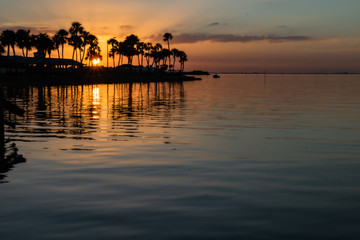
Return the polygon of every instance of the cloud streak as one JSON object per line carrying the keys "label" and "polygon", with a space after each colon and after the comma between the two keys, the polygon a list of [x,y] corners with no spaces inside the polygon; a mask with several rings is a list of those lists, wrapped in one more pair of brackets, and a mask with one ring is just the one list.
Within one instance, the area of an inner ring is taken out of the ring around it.
{"label": "cloud streak", "polygon": [[[287,42],[306,41],[315,40],[314,38],[307,36],[288,36],[266,35],[247,35],[225,34],[214,34],[194,33],[196,34],[188,33],[184,33],[175,35],[173,39],[173,43],[194,43],[207,41],[214,42],[219,42],[223,43],[232,42],[239,42],[244,43],[260,41],[267,41],[273,43]],[[158,40],[162,39],[162,35],[152,36],[149,38],[153,40]]]}
{"label": "cloud streak", "polygon": [[25,26],[1,26],[0,24],[0,29],[1,33],[3,30],[12,30],[16,32],[17,30],[21,29],[30,30],[31,35],[32,34],[43,33],[55,34],[59,29],[55,29],[54,27],[48,26],[33,27]]}

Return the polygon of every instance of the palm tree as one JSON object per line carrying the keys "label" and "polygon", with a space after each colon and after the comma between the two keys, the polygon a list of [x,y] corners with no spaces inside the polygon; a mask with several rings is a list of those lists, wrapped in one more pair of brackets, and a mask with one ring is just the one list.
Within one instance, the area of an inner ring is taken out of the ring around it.
{"label": "palm tree", "polygon": [[[174,39],[173,38],[172,34],[167,32],[163,35],[163,40],[168,43],[168,50],[171,51],[170,46],[170,40]],[[170,54],[169,56],[169,66],[170,64]]]}
{"label": "palm tree", "polygon": [[124,56],[126,52],[126,48],[125,43],[124,41],[120,41],[119,40],[118,45],[116,49],[116,52],[119,56],[118,62],[118,66],[122,65],[123,63],[123,56]]}
{"label": "palm tree", "polygon": [[67,37],[69,33],[64,29],[60,29],[56,34],[58,36],[57,39],[60,44],[62,48],[62,59],[64,59],[64,45],[68,42]]}
{"label": "palm tree", "polygon": [[[170,69],[170,61],[171,51],[167,49],[162,49],[161,54],[161,59],[163,62],[163,67],[167,69]],[[167,65],[167,59],[169,59],[169,63]]]}
{"label": "palm tree", "polygon": [[188,61],[186,53],[182,51],[179,51],[179,61],[181,65],[180,70],[180,71],[184,71],[184,64],[187,60]]}
{"label": "palm tree", "polygon": [[115,56],[118,50],[118,47],[119,43],[116,39],[115,37],[113,38],[112,38],[108,40],[107,41],[107,45],[111,45],[110,53],[107,55],[112,58],[113,58],[113,67],[115,67]]}
{"label": "palm tree", "polygon": [[136,48],[138,55],[138,64],[139,66],[143,66],[143,59],[145,51],[145,44],[146,43],[142,42],[139,41],[136,46]]}
{"label": "palm tree", "polygon": [[39,33],[39,34],[34,36],[34,45],[35,47],[41,55],[44,60],[46,56],[46,53],[48,53],[50,58],[51,53],[51,49],[52,51],[54,47],[54,44],[52,40],[48,34],[44,33]]}
{"label": "palm tree", "polygon": [[8,50],[7,51],[7,56],[10,56],[10,47],[11,47],[13,51],[13,55],[15,56],[15,49],[16,37],[16,33],[12,30],[4,30],[1,35],[1,40],[3,45],[7,46]]}
{"label": "palm tree", "polygon": [[139,42],[139,38],[135,35],[131,34],[132,35],[127,36],[124,42],[125,48],[125,54],[124,54],[128,59],[128,64],[132,65],[133,56],[137,54],[138,53],[135,47]]}
{"label": "palm tree", "polygon": [[[94,35],[90,34],[90,32],[84,30],[81,34],[80,36],[82,41],[81,40],[80,52],[80,60],[82,64],[86,51],[86,46],[90,44],[91,40],[91,39],[95,37]],[[84,54],[81,55],[81,53],[82,53]]]}
{"label": "palm tree", "polygon": [[35,35],[30,35],[28,39],[27,37],[25,43],[26,52],[25,56],[27,59],[28,55],[28,52],[32,50],[32,47],[34,47],[35,37]]}
{"label": "palm tree", "polygon": [[175,66],[176,58],[179,57],[179,52],[181,51],[177,50],[179,49],[173,48],[171,52],[173,57],[173,61],[172,68],[175,72]]}
{"label": "palm tree", "polygon": [[92,35],[91,36],[89,40],[89,43],[90,45],[87,51],[87,53],[85,59],[90,61],[91,62],[96,59],[102,60],[101,50],[99,46],[98,45],[98,40],[96,36]]}
{"label": "palm tree", "polygon": [[151,50],[153,46],[152,47],[152,43],[149,42],[145,44],[144,48],[145,54],[144,54],[147,64],[146,66],[149,67],[150,65]]}
{"label": "palm tree", "polygon": [[31,36],[30,35],[30,30],[19,29],[16,33],[16,43],[18,47],[22,50],[23,57],[25,57],[25,53],[24,48],[26,48],[27,44],[30,40]]}
{"label": "palm tree", "polygon": [[115,61],[116,49],[111,49],[109,53],[108,54],[109,57],[113,59],[113,67],[115,67]]}
{"label": "palm tree", "polygon": [[160,63],[161,57],[161,52],[163,48],[161,44],[160,43],[156,43],[158,44],[154,44],[156,45],[152,47],[151,52],[150,54],[153,59],[153,61],[151,65],[151,68],[155,63],[155,68],[158,68]]}
{"label": "palm tree", "polygon": [[47,40],[47,46],[46,50],[49,56],[49,58],[51,58],[51,54],[52,50],[55,50],[56,49],[55,44],[52,38],[50,36]]}
{"label": "palm tree", "polygon": [[2,44],[0,42],[0,57],[4,52],[5,54],[5,50]]}
{"label": "palm tree", "polygon": [[54,45],[54,46],[57,51],[59,60],[61,58],[60,53],[60,44],[61,46],[60,36],[57,34],[55,34],[52,38]]}
{"label": "palm tree", "polygon": [[69,39],[69,45],[72,45],[73,47],[73,51],[72,58],[74,61],[74,56],[76,52],[76,61],[77,59],[77,49],[80,49],[81,47],[82,41],[80,35],[84,30],[83,26],[78,22],[73,22],[69,30],[69,31],[71,35]]}

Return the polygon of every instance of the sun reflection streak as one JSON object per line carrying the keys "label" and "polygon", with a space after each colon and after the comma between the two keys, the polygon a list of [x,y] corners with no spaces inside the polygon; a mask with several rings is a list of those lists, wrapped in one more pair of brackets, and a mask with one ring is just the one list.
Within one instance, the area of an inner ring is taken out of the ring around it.
{"label": "sun reflection streak", "polygon": [[100,89],[98,87],[94,87],[92,91],[92,107],[91,111],[92,119],[98,119],[100,118],[99,109],[98,109],[100,105]]}

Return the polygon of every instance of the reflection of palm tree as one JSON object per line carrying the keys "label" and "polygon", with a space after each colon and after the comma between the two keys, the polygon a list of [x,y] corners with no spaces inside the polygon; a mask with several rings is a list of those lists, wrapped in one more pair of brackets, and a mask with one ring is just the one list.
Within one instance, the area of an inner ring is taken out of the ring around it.
{"label": "reflection of palm tree", "polygon": [[14,31],[10,30],[4,30],[1,35],[1,40],[3,45],[7,46],[8,50],[7,51],[7,56],[10,56],[10,47],[11,47],[13,51],[13,55],[15,56],[15,49],[16,37],[16,33]]}
{"label": "reflection of palm tree", "polygon": [[[168,50],[171,51],[170,46],[170,39],[171,41],[173,37],[172,34],[167,32],[167,34],[166,32],[163,36],[163,40],[168,43]],[[169,58],[169,66],[170,64],[170,55],[168,56]]]}

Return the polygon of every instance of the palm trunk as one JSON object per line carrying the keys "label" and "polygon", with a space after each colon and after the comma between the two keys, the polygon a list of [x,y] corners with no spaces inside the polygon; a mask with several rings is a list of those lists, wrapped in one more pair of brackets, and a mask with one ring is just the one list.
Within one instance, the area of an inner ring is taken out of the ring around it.
{"label": "palm trunk", "polygon": [[73,49],[72,60],[74,60],[75,48]]}
{"label": "palm trunk", "polygon": [[12,46],[13,54],[15,58],[15,46]]}
{"label": "palm trunk", "polygon": [[119,54],[118,66],[120,66],[120,63],[122,56],[123,55]]}
{"label": "palm trunk", "polygon": [[[84,51],[81,59],[81,63],[82,63],[85,55],[86,50],[86,46],[84,46]],[[81,56],[81,53],[80,54]]]}
{"label": "palm trunk", "polygon": [[176,59],[174,55],[174,57],[172,69],[175,71],[175,65]]}

